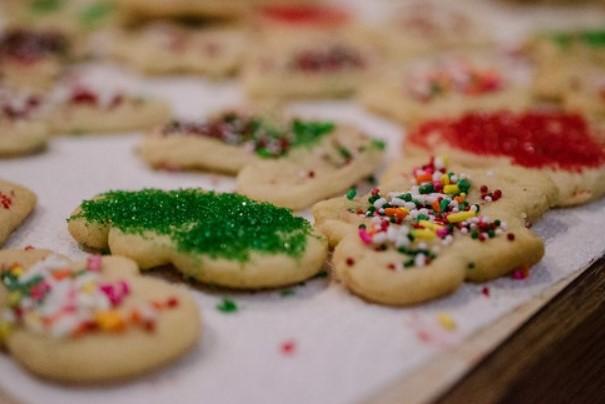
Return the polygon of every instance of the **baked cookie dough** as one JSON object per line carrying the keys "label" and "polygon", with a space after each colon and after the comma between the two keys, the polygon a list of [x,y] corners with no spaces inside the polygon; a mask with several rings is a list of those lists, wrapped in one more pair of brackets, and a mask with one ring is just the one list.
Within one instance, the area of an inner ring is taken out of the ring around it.
{"label": "baked cookie dough", "polygon": [[170,119],[171,112],[169,107],[165,102],[146,97],[131,95],[115,90],[96,89],[85,85],[77,84],[59,90],[54,97],[52,110],[49,117],[49,124],[52,132],[59,135],[68,134],[123,132],[140,129],[145,129],[164,124]]}
{"label": "baked cookie dough", "polygon": [[12,27],[26,26],[40,30],[50,30],[62,32],[76,40],[82,35],[108,26],[116,22],[117,18],[116,8],[112,0],[5,0],[3,4],[4,10],[12,17],[5,22]]}
{"label": "baked cookie dough", "polygon": [[46,147],[49,131],[48,126],[41,111],[43,100],[41,96],[31,93],[18,93],[10,90],[0,89],[0,158],[18,156],[32,153],[40,150]]}
{"label": "baked cookie dough", "polygon": [[228,111],[219,114],[205,122],[174,122],[146,137],[139,148],[139,153],[143,159],[154,167],[174,169],[199,169],[237,174],[237,191],[252,198],[297,210],[307,207],[319,200],[342,192],[355,183],[369,176],[379,165],[384,154],[384,142],[374,140],[355,129],[330,122],[313,121],[295,118],[285,119],[271,118],[257,114]]}
{"label": "baked cookie dough", "polygon": [[360,100],[368,108],[395,119],[405,124],[412,125],[427,119],[442,117],[454,117],[468,111],[489,111],[503,109],[526,109],[531,103],[531,94],[511,73],[513,69],[510,63],[506,63],[505,57],[495,57],[456,53],[435,56],[407,63],[403,68],[389,69],[374,80],[366,82],[360,91]]}
{"label": "baked cookie dough", "polygon": [[134,19],[141,19],[164,18],[180,17],[214,19],[233,19],[246,17],[254,8],[268,4],[290,4],[294,3],[303,4],[311,2],[314,0],[200,0],[116,0],[121,11]]}
{"label": "baked cookie dough", "polygon": [[560,191],[556,206],[566,206],[582,204],[598,198],[605,194],[605,151],[598,139],[603,137],[595,132],[582,115],[555,111],[529,111],[518,113],[502,111],[490,113],[469,113],[459,118],[427,121],[421,124],[406,137],[405,150],[408,155],[447,155],[450,160],[470,167],[493,168],[512,165],[530,172],[539,171],[550,177]]}
{"label": "baked cookie dough", "polygon": [[589,85],[592,77],[605,69],[605,30],[590,30],[563,32],[550,32],[537,35],[528,43],[527,48],[535,63],[535,70],[533,88],[534,95],[541,100],[562,102],[568,93],[577,91],[582,87]]}
{"label": "baked cookie dough", "polygon": [[437,2],[423,0],[408,3],[395,9],[381,26],[377,30],[377,39],[390,59],[399,61],[439,51],[466,48],[477,48],[486,46],[492,41],[486,28],[479,21],[459,7],[450,2]]}
{"label": "baked cookie dough", "polygon": [[292,215],[291,211],[265,203],[256,202],[237,194],[208,192],[198,189],[185,189],[170,191],[147,189],[140,191],[115,191],[102,194],[92,200],[84,201],[69,219],[69,230],[74,239],[86,247],[103,250],[108,248],[111,253],[131,258],[143,269],[171,264],[186,277],[205,283],[233,288],[250,289],[277,287],[296,283],[312,277],[320,271],[327,254],[327,242],[305,219]]}
{"label": "baked cookie dough", "polygon": [[214,77],[222,77],[234,74],[240,67],[242,63],[247,44],[245,31],[241,28],[235,27],[211,27],[195,29],[189,28],[168,22],[154,22],[129,30],[121,31],[112,39],[110,53],[113,57],[138,70],[150,74],[167,74],[184,73],[208,75]]}
{"label": "baked cookie dough", "polygon": [[135,263],[127,258],[91,256],[84,262],[74,262],[46,250],[0,250],[0,342],[17,362],[36,375],[59,382],[78,383],[99,383],[127,379],[166,365],[184,354],[197,342],[200,332],[200,319],[196,302],[184,288],[172,285],[160,280],[141,276]]}
{"label": "baked cookie dough", "polygon": [[[453,171],[446,166],[440,157],[413,169],[410,175],[396,177],[362,197],[350,195],[317,204],[313,210],[318,228],[326,234],[332,245],[336,245],[333,256],[334,271],[343,284],[357,295],[374,302],[390,305],[409,305],[436,298],[455,291],[466,280],[480,282],[502,276],[520,268],[528,268],[539,262],[544,252],[543,242],[526,227],[527,215],[537,218],[548,209],[557,190],[539,181],[517,184],[512,174],[484,173],[476,170],[469,173]],[[535,184],[539,190],[526,189]]]}
{"label": "baked cookie dough", "polygon": [[63,70],[63,65],[70,49],[69,41],[63,34],[53,31],[36,31],[25,29],[9,29],[0,33],[0,80],[5,86],[32,89],[45,89],[50,87]]}
{"label": "baked cookie dough", "polygon": [[264,39],[256,49],[250,51],[246,58],[241,79],[247,95],[253,98],[270,99],[279,101],[296,98],[328,98],[349,96],[355,93],[360,83],[367,79],[369,73],[374,67],[378,58],[377,53],[369,43],[360,39],[359,35],[321,30],[305,30],[298,34],[272,36]]}
{"label": "baked cookie dough", "polygon": [[26,219],[33,210],[36,204],[37,198],[33,192],[22,186],[9,182],[0,179],[0,245],[1,247],[13,231],[20,226],[22,222]]}
{"label": "baked cookie dough", "polygon": [[301,146],[305,131],[294,131],[299,128],[314,127],[317,135],[322,135],[332,130],[332,125],[327,123],[300,121],[287,122],[259,114],[234,110],[228,110],[216,114],[207,119],[196,121],[174,120],[163,127],[153,131],[145,137],[138,150],[140,156],[154,168],[183,169],[196,169],[220,172],[235,175],[244,167],[256,160],[266,158],[284,158],[291,148]]}
{"label": "baked cookie dough", "polygon": [[[237,191],[254,199],[269,202],[296,210],[304,209],[321,200],[343,192],[356,183],[368,177],[378,168],[384,155],[385,143],[377,139],[373,139],[353,128],[334,124],[331,131],[325,134],[315,134],[312,126],[303,127],[301,122],[298,128],[303,134],[304,143],[299,147],[294,148],[284,158],[256,160],[242,169],[238,175],[236,186]],[[295,120],[294,125],[295,132],[297,124]]]}

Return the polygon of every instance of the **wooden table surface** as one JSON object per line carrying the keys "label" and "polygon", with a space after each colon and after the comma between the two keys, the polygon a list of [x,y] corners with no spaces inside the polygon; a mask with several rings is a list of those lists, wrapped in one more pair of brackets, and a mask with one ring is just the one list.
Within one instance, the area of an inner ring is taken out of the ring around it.
{"label": "wooden table surface", "polygon": [[460,381],[435,402],[448,404],[491,403],[513,404],[522,403],[605,403],[605,257],[597,261],[533,316],[517,331],[494,351],[488,355]]}

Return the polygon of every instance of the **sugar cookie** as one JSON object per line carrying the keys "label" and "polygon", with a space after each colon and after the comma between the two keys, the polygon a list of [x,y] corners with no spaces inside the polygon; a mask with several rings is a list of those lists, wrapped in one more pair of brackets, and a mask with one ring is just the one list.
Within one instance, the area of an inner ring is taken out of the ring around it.
{"label": "sugar cookie", "polygon": [[27,154],[41,150],[46,146],[49,131],[47,123],[40,112],[43,98],[32,93],[22,93],[4,89],[0,89],[0,157],[10,157]]}
{"label": "sugar cookie", "polygon": [[293,215],[289,210],[254,201],[237,194],[221,194],[195,189],[167,191],[149,189],[140,191],[114,191],[103,194],[92,200],[84,201],[69,219],[69,231],[76,240],[85,246],[97,249],[109,249],[111,253],[128,257],[136,261],[142,269],[172,264],[187,277],[206,283],[235,288],[253,289],[284,286],[308,279],[320,271],[327,253],[327,241],[315,231],[305,219]]}
{"label": "sugar cookie", "polygon": [[485,27],[460,7],[455,6],[451,3],[435,2],[423,0],[408,3],[394,10],[378,30],[378,39],[391,59],[399,61],[435,52],[460,48],[475,48],[482,47],[490,43],[491,39]]}
{"label": "sugar cookie", "polygon": [[121,257],[90,256],[86,262],[77,263],[46,250],[0,250],[0,306],[2,313],[0,320],[0,341],[20,364],[35,374],[55,381],[75,383],[94,383],[123,380],[163,366],[181,356],[198,341],[200,330],[200,321],[197,304],[183,287],[175,286],[160,280],[141,276],[134,261]]}
{"label": "sugar cookie", "polygon": [[409,62],[402,68],[388,70],[377,78],[364,84],[360,92],[360,99],[368,108],[396,119],[407,125],[413,125],[423,120],[434,118],[454,117],[468,111],[489,111],[501,109],[526,109],[530,103],[530,92],[514,79],[512,63],[506,63],[506,58],[500,57],[456,53],[447,55],[440,55]]}
{"label": "sugar cookie", "polygon": [[321,200],[345,191],[349,187],[371,175],[379,166],[384,155],[385,143],[377,139],[372,139],[359,131],[350,127],[338,125],[330,132],[320,137],[316,136],[312,140],[310,132],[307,128],[305,136],[313,141],[294,149],[285,158],[258,160],[244,167],[237,177],[237,191],[254,199],[266,201],[295,210],[304,209]]}
{"label": "sugar cookie", "polygon": [[329,31],[311,31],[305,30],[300,34],[293,33],[290,35],[265,38],[257,49],[250,52],[246,60],[242,74],[242,82],[248,95],[254,98],[282,100],[295,98],[339,97],[352,95],[374,67],[378,57],[377,52],[356,34],[336,33]]}
{"label": "sugar cookie", "polygon": [[36,204],[37,198],[33,192],[22,186],[2,180],[0,180],[0,245],[1,247],[11,234],[29,215],[33,210]]}
{"label": "sugar cookie", "polygon": [[98,89],[82,84],[77,84],[58,91],[49,119],[49,124],[54,134],[72,134],[114,132],[123,132],[154,127],[163,124],[169,120],[171,112],[169,107],[165,102],[147,97],[130,95],[117,90],[103,89]]}
{"label": "sugar cookie", "polygon": [[113,38],[110,52],[114,57],[140,71],[151,74],[167,74],[184,73],[209,75],[215,77],[221,77],[234,74],[241,65],[246,47],[246,39],[244,29],[232,27],[190,29],[174,24],[165,22],[157,23],[152,23],[130,30],[123,31]]}
{"label": "sugar cookie", "polygon": [[63,70],[63,63],[69,52],[69,41],[63,34],[51,31],[35,31],[24,29],[11,29],[0,34],[0,79],[4,85],[34,89],[50,87]]}
{"label": "sugar cookie", "polygon": [[598,140],[601,136],[593,130],[581,115],[568,113],[529,111],[521,113],[513,113],[501,111],[487,114],[470,113],[453,120],[436,120],[424,122],[407,137],[405,148],[407,153],[425,155],[435,153],[446,155],[453,161],[472,167],[493,167],[513,165],[528,171],[540,171],[549,176],[559,189],[558,207],[585,203],[598,198],[605,193],[605,150]]}
{"label": "sugar cookie", "polygon": [[[521,267],[528,268],[537,263],[544,253],[543,242],[526,227],[527,211],[537,218],[548,209],[557,189],[551,184],[546,195],[534,190],[526,190],[510,175],[481,175],[477,170],[469,174],[449,170],[441,159],[433,159],[428,163],[414,169],[409,177],[401,176],[375,189],[364,197],[340,198],[316,204],[313,211],[317,224],[335,246],[333,264],[337,277],[352,291],[368,300],[391,305],[408,305],[439,297],[457,289],[464,280],[479,282],[502,276]],[[534,184],[543,189],[547,188],[543,183],[527,181],[527,185]]]}

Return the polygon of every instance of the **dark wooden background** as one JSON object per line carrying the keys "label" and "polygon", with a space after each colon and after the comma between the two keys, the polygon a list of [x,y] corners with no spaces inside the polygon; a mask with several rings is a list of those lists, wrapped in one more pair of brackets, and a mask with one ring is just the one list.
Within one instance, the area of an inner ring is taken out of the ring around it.
{"label": "dark wooden background", "polygon": [[442,404],[464,404],[487,403],[512,404],[525,403],[546,403],[550,404],[565,403],[575,404],[592,403],[605,403],[605,257],[597,261],[529,320],[507,340],[483,360],[457,384],[435,402]]}

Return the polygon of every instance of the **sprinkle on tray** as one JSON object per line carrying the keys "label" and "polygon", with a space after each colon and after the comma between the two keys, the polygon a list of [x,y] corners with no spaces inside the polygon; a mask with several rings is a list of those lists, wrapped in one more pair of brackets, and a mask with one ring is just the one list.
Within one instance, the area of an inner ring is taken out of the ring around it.
{"label": "sprinkle on tray", "polygon": [[529,268],[527,267],[523,267],[514,271],[511,276],[514,280],[523,280],[528,278],[529,276]]}
{"label": "sprinkle on tray", "polygon": [[238,312],[239,308],[236,302],[228,298],[223,298],[220,303],[219,302],[216,306],[217,310],[221,312],[226,314]]}
{"label": "sprinkle on tray", "polygon": [[441,327],[447,331],[454,331],[457,327],[457,325],[455,321],[452,317],[452,316],[446,313],[439,313],[437,316],[437,320]]}
{"label": "sprinkle on tray", "polygon": [[280,351],[283,356],[292,356],[296,353],[297,349],[297,342],[293,339],[289,339],[282,342],[279,347]]}

